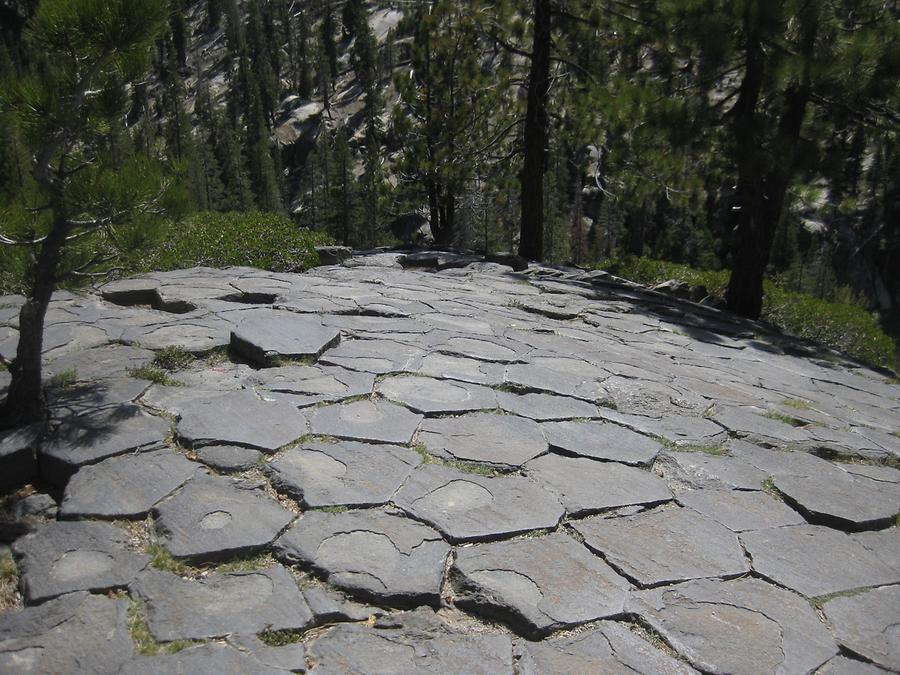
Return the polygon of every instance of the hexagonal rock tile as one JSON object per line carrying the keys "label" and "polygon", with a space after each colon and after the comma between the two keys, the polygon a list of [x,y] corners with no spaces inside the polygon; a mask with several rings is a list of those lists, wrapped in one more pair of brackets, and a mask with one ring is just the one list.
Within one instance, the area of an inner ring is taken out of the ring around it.
{"label": "hexagonal rock tile", "polygon": [[718,406],[712,417],[728,430],[751,442],[784,447],[804,447],[810,444],[810,434],[805,430],[791,425],[776,419],[771,419],[765,416],[766,410],[754,407]]}
{"label": "hexagonal rock tile", "polygon": [[67,371],[75,371],[78,380],[91,382],[100,379],[126,376],[129,370],[150,364],[155,357],[154,351],[147,349],[117,344],[82,350],[56,358],[45,365],[42,375],[46,380]]}
{"label": "hexagonal rock tile", "polygon": [[596,628],[569,636],[551,637],[539,642],[529,642],[524,645],[524,654],[520,666],[520,672],[530,675],[541,673],[603,673],[651,675],[691,675],[697,673],[693,668],[661,651],[622,624],[611,621],[603,621],[598,623]]}
{"label": "hexagonal rock tile", "polygon": [[428,419],[422,425],[418,439],[431,453],[444,458],[485,463],[504,469],[517,468],[527,461],[547,451],[548,447],[540,426],[533,421],[515,416],[486,413],[474,413],[454,418]]}
{"label": "hexagonal rock tile", "polygon": [[836,639],[844,647],[889,670],[900,671],[900,641],[898,631],[900,624],[900,586],[888,586],[869,590],[852,596],[833,598],[824,604],[823,611],[830,622]]}
{"label": "hexagonal rock tile", "polygon": [[[236,648],[242,653],[247,654],[258,662],[270,668],[288,670],[294,672],[304,672],[306,662],[306,652],[305,647],[302,643],[296,642],[278,646],[270,646],[264,642],[256,635],[249,634],[247,635],[234,635],[228,638],[228,644]],[[234,675],[242,675],[248,671],[244,668],[235,672]],[[214,672],[209,675],[216,675]]]}
{"label": "hexagonal rock tile", "polygon": [[306,434],[309,428],[306,416],[287,402],[262,400],[251,391],[241,390],[217,395],[202,396],[185,403],[181,408],[177,431],[179,438],[189,445],[196,447],[206,445],[238,445],[272,452]]}
{"label": "hexagonal rock tile", "polygon": [[475,338],[463,336],[450,337],[444,344],[438,346],[437,351],[448,354],[470,358],[481,361],[505,363],[511,363],[519,360],[522,351],[517,343],[499,338]]}
{"label": "hexagonal rock tile", "polygon": [[898,574],[900,574],[900,534],[896,528],[888,528],[880,531],[863,532],[851,535],[851,539],[862,546]]}
{"label": "hexagonal rock tile", "polygon": [[[169,673],[191,673],[191,675],[240,675],[251,672],[255,675],[286,675],[293,671],[265,665],[252,656],[230,646],[213,643],[186,648],[173,654],[149,655],[139,656],[128,662],[118,671],[120,675],[161,675]],[[302,659],[296,663],[302,665]]]}
{"label": "hexagonal rock tile", "polygon": [[234,634],[254,634],[267,630],[301,630],[311,625],[312,615],[290,573],[279,564],[267,569],[212,575],[200,580],[187,580],[172,574],[155,570],[147,570],[138,577],[130,588],[146,602],[150,634],[158,641],[219,638]]}
{"label": "hexagonal rock tile", "polygon": [[346,340],[336,347],[326,351],[320,359],[319,363],[334,365],[354,370],[377,374],[410,371],[425,353],[423,349],[389,340],[365,339],[367,340]]}
{"label": "hexagonal rock tile", "polygon": [[616,569],[644,587],[698,578],[731,576],[746,573],[749,569],[735,534],[716,522],[686,508],[662,508],[618,518],[595,517],[574,523],[573,527],[585,538],[585,543],[591,550],[599,552]]}
{"label": "hexagonal rock tile", "polygon": [[766,493],[758,491],[741,491],[702,489],[682,492],[678,496],[678,502],[722,524],[734,532],[738,532],[790,525],[806,524],[804,519],[780,500]]}
{"label": "hexagonal rock tile", "polygon": [[666,451],[658,455],[654,464],[654,471],[666,478],[672,483],[691,488],[733,489],[740,490],[759,490],[769,474],[738,458],[729,456],[714,456],[699,452]]}
{"label": "hexagonal rock tile", "polygon": [[160,541],[173,556],[199,561],[216,560],[252,552],[269,545],[295,516],[284,509],[260,490],[243,487],[239,482],[219,477],[197,476],[173,496],[155,507],[153,514]]}
{"label": "hexagonal rock tile", "polygon": [[41,425],[36,424],[31,426],[0,433],[0,491],[26,484],[37,474],[37,466],[36,451],[41,433]]}
{"label": "hexagonal rock tile", "polygon": [[406,406],[415,412],[430,415],[445,413],[464,413],[479,410],[496,408],[497,400],[493,390],[484,386],[424,377],[406,376],[392,376],[384,379],[376,385],[376,391],[386,398]]}
{"label": "hexagonal rock tile", "polygon": [[878,475],[871,477],[842,468],[824,460],[819,460],[814,470],[773,475],[773,484],[784,495],[786,500],[807,515],[810,521],[852,530],[875,528],[891,524],[897,513],[900,513],[900,471],[886,467],[875,467],[881,470]]}
{"label": "hexagonal rock tile", "polygon": [[299,562],[325,575],[331,584],[371,601],[399,606],[438,605],[445,561],[450,548],[435,530],[414,520],[376,510],[365,510],[340,513],[307,512],[275,544],[278,557],[292,564]]}
{"label": "hexagonal rock tile", "polygon": [[505,411],[540,422],[581,418],[592,418],[598,416],[598,410],[596,405],[579,399],[551,394],[535,393],[520,395],[500,391],[496,393],[497,399],[500,406]]}
{"label": "hexagonal rock tile", "polygon": [[48,406],[52,417],[62,419],[74,415],[92,412],[108,407],[135,402],[150,386],[150,381],[126,377],[117,377],[76,384],[63,388],[52,388],[47,391]]}
{"label": "hexagonal rock tile", "polygon": [[579,398],[595,402],[604,395],[599,381],[609,376],[608,372],[581,359],[554,357],[534,357],[527,363],[507,366],[504,377],[507,383],[526,389]]}
{"label": "hexagonal rock tile", "polygon": [[664,447],[657,441],[615,424],[600,422],[582,422],[565,421],[545,423],[541,426],[551,447],[569,454],[635,465],[649,465]]}
{"label": "hexagonal rock tile", "polygon": [[602,560],[565,534],[554,533],[546,536],[485,544],[457,549],[450,573],[455,605],[487,616],[505,621],[518,633],[530,639],[537,639],[559,629],[566,628],[603,618],[618,616],[622,613],[629,583],[617,574]]}
{"label": "hexagonal rock tile", "polygon": [[504,380],[504,366],[496,363],[481,362],[475,360],[438,353],[431,353],[421,359],[421,363],[416,371],[420,374],[440,378],[493,386],[502,384]]}
{"label": "hexagonal rock tile", "polygon": [[486,477],[462,472],[440,465],[424,465],[415,470],[394,498],[394,503],[415,517],[439,529],[451,542],[482,541],[523,533],[531,530],[556,527],[565,510],[553,496],[528,479],[517,476]]}
{"label": "hexagonal rock tile", "polygon": [[423,417],[413,413],[403,407],[384,401],[376,399],[328,406],[317,409],[311,418],[311,429],[314,434],[328,435],[340,438],[378,443],[406,444],[410,442]]}
{"label": "hexagonal rock tile", "polygon": [[247,377],[246,384],[260,391],[277,393],[299,407],[303,407],[372,393],[375,378],[373,374],[347,370],[339,367],[323,366],[290,365],[276,368],[267,368],[256,371]]}
{"label": "hexagonal rock tile", "polygon": [[166,419],[149,415],[133,404],[125,404],[93,413],[68,418],[60,424],[44,443],[40,450],[38,457],[42,478],[57,484],[62,484],[82,466],[98,462],[103,459],[128,452],[136,452],[161,447],[170,432],[170,423]]}
{"label": "hexagonal rock tile", "polygon": [[662,588],[635,592],[629,597],[628,610],[637,614],[693,665],[703,672],[744,674],[769,673],[811,673],[837,653],[837,647],[807,601],[795,594],[753,577],[729,580],[699,580]]}
{"label": "hexagonal rock tile", "polygon": [[132,657],[134,648],[127,624],[128,600],[111,598],[85,592],[69,593],[55,600],[19,611],[8,611],[0,614],[0,672],[21,674],[66,673],[115,673],[123,663]]}
{"label": "hexagonal rock tile", "polygon": [[761,575],[811,598],[866,587],[900,582],[900,569],[892,569],[864,546],[846,534],[823,526],[800,525],[742,533],[739,538],[752,559],[752,568]]}
{"label": "hexagonal rock tile", "polygon": [[97,464],[83,467],[72,477],[66,487],[60,509],[61,518],[99,517],[104,518],[133,518],[145,516],[152,507],[190,479],[201,466],[188,460],[184,456],[169,449],[109,458]]}
{"label": "hexagonal rock tile", "polygon": [[668,414],[661,418],[624,413],[604,407],[598,413],[604,419],[627,427],[643,434],[655,436],[665,439],[676,446],[683,445],[695,445],[712,446],[727,440],[727,434],[722,427],[710,420],[703,417],[673,414]]}
{"label": "hexagonal rock tile", "polygon": [[425,612],[431,614],[431,610],[423,609],[398,617],[390,617],[377,622],[374,627],[358,624],[339,624],[308,643],[307,655],[310,666],[307,672],[313,675],[323,675],[327,673],[362,673],[371,672],[407,674],[420,673],[464,673],[474,675],[513,675],[513,647],[509,636],[501,634],[466,634],[434,617],[425,617]]}
{"label": "hexagonal rock tile", "polygon": [[538,483],[555,494],[571,517],[585,516],[607,509],[638,504],[654,504],[670,500],[673,496],[664,481],[646,471],[613,462],[604,462],[583,458],[574,458],[548,454],[530,461],[525,466],[526,474]]}
{"label": "hexagonal rock tile", "polygon": [[336,443],[310,443],[287,451],[268,465],[267,471],[276,487],[297,499],[308,509],[339,505],[357,507],[375,506],[387,503],[413,469],[423,460],[414,450],[400,446],[343,441]]}
{"label": "hexagonal rock tile", "polygon": [[295,359],[306,358],[316,359],[327,349],[340,343],[340,331],[323,326],[321,320],[310,316],[271,309],[254,309],[240,313],[240,322],[230,335],[230,346],[232,350],[260,366],[272,365],[279,358]]}
{"label": "hexagonal rock tile", "polygon": [[30,602],[40,602],[73,591],[102,591],[126,586],[149,562],[149,557],[131,552],[126,548],[128,538],[125,531],[110,524],[93,522],[55,522],[51,521],[19,539],[14,545],[14,552],[21,557],[20,568],[25,598]]}

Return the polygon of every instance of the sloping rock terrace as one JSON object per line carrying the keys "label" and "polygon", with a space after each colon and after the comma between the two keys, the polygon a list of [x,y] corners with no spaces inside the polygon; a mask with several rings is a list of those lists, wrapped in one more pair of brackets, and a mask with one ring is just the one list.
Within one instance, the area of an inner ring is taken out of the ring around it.
{"label": "sloping rock terrace", "polygon": [[[0,672],[405,672],[871,673],[900,670],[900,387],[881,374],[703,306],[662,296],[600,273],[532,267],[521,271],[468,256],[382,253],[297,275],[245,269],[195,269],[149,275],[106,285],[96,294],[57,293],[48,314],[45,360],[54,414],[48,435],[29,428],[0,437],[0,483],[8,489],[13,475],[36,477],[39,489],[14,492],[4,499],[2,536],[12,544],[23,605],[0,614]],[[174,347],[195,359],[156,384],[137,376]],[[0,355],[12,357],[19,297],[0,298]]]}

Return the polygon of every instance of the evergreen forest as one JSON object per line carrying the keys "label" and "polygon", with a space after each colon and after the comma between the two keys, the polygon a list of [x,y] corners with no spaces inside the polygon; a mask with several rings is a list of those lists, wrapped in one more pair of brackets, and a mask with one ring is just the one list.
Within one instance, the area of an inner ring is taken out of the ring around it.
{"label": "evergreen forest", "polygon": [[[146,50],[97,51],[97,71],[84,73],[79,49],[90,51],[106,24],[67,25],[66,4],[50,0],[0,0],[0,206],[0,290],[13,293],[33,281],[41,261],[19,244],[42,243],[52,219],[67,212],[67,246],[56,282],[82,281],[158,263],[168,241],[235,226],[235,213],[256,214],[247,223],[284,223],[311,236],[360,249],[412,243],[487,252],[510,251],[532,260],[634,272],[654,267],[667,278],[689,268],[723,294],[730,309],[754,318],[773,314],[766,298],[789,292],[853,305],[876,317],[888,334],[900,333],[900,12],[895,3],[869,0],[182,0],[148,2],[140,21],[154,31],[127,36]],[[34,25],[45,2],[59,9],[44,25]],[[101,0],[73,0],[72,5],[102,5]],[[54,94],[70,87],[73,99]]]}

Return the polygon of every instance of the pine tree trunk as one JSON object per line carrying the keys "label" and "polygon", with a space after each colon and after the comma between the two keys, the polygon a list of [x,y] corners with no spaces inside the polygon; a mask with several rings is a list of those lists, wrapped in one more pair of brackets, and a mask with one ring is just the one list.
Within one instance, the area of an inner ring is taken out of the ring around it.
{"label": "pine tree trunk", "polygon": [[46,418],[46,405],[42,385],[42,368],[43,336],[45,316],[55,286],[57,269],[68,230],[65,219],[58,217],[48,237],[42,244],[36,267],[34,280],[30,294],[20,311],[19,322],[19,339],[16,355],[10,366],[12,377],[5,404],[0,412],[0,428],[13,428],[42,421]]}
{"label": "pine tree trunk", "polygon": [[540,260],[543,255],[543,236],[544,214],[543,179],[546,168],[549,128],[548,107],[550,72],[551,25],[551,0],[534,0],[534,32],[529,79],[528,98],[524,135],[524,161],[521,176],[521,228],[518,254],[530,260]]}

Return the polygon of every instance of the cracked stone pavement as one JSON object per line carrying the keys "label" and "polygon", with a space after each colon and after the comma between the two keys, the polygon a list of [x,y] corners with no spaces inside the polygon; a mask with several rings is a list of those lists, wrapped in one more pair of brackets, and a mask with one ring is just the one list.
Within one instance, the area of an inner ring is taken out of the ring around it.
{"label": "cracked stone pavement", "polygon": [[[0,613],[0,673],[283,673],[870,673],[900,672],[900,385],[884,375],[751,322],[593,272],[532,266],[523,272],[468,256],[376,253],[301,274],[278,274],[245,268],[180,270],[113,282],[88,295],[58,291],[50,307],[44,356],[53,415],[47,435],[27,428],[0,436],[0,490],[13,474],[34,476],[33,487],[8,493],[0,504],[0,551],[13,554],[19,588],[4,588],[10,606]],[[0,297],[0,356],[11,358],[16,344],[17,296]],[[169,347],[193,355],[163,383],[138,378]]]}

